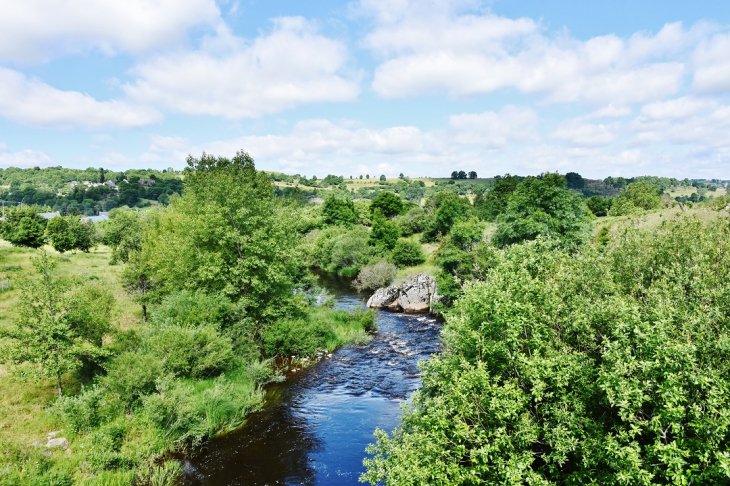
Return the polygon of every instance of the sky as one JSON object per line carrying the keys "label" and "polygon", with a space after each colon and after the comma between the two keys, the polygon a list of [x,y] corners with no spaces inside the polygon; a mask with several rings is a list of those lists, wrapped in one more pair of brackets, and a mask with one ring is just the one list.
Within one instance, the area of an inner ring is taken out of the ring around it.
{"label": "sky", "polygon": [[476,171],[480,176],[574,171],[591,178],[646,175],[730,179],[730,8],[725,0],[615,0],[609,3],[565,0],[357,0],[351,1],[209,0],[0,0],[0,167],[54,166],[113,169],[185,167],[187,157],[205,153],[229,157],[243,149],[255,159],[257,168],[301,175],[447,176],[454,170]]}

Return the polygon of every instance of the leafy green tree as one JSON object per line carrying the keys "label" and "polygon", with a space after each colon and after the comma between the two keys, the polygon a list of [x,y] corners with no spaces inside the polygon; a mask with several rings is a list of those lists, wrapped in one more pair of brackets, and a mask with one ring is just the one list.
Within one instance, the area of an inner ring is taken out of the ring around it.
{"label": "leafy green tree", "polygon": [[578,244],[587,231],[587,219],[581,198],[572,194],[565,184],[565,180],[561,175],[548,173],[539,178],[527,177],[515,190],[509,200],[506,210],[497,220],[497,229],[492,238],[494,244],[501,247],[528,240],[533,240],[540,236],[552,237],[564,245],[573,247]]}
{"label": "leafy green tree", "polygon": [[387,182],[385,181],[387,180],[385,175],[381,175],[379,179],[381,183]]}
{"label": "leafy green tree", "polygon": [[465,212],[458,196],[452,195],[453,197],[446,198],[436,211],[433,219],[429,221],[425,230],[422,238],[425,242],[434,241],[441,235],[446,235],[451,229],[456,222],[461,221],[465,218]]}
{"label": "leafy green tree", "polygon": [[451,179],[458,179],[459,173],[459,171],[453,171],[451,174]]}
{"label": "leafy green tree", "polygon": [[579,174],[575,172],[568,172],[565,176],[567,187],[571,189],[583,189],[585,186],[585,179]]}
{"label": "leafy green tree", "polygon": [[112,209],[109,214],[109,220],[102,223],[103,235],[102,242],[112,249],[112,255],[109,264],[114,265],[120,262],[125,263],[128,261],[131,253],[140,250],[142,241],[143,229],[142,217],[138,211],[123,207]]}
{"label": "leafy green tree", "polygon": [[141,251],[144,264],[152,266],[151,279],[158,288],[155,294],[162,295],[178,290],[191,289],[223,294],[240,306],[244,314],[262,324],[297,309],[301,298],[293,295],[295,280],[303,273],[303,263],[297,249],[298,235],[294,230],[296,213],[275,199],[273,183],[265,172],[256,170],[253,159],[242,150],[232,159],[204,154],[198,159],[189,156],[185,176],[186,183],[182,197],[172,199],[168,207],[151,212]]}
{"label": "leafy green tree", "polygon": [[612,216],[619,216],[633,214],[640,211],[658,209],[662,207],[662,199],[658,192],[658,187],[651,185],[646,182],[637,182],[629,184],[627,188],[614,199],[613,205],[608,214]]}
{"label": "leafy green tree", "polygon": [[400,236],[400,231],[396,223],[388,219],[376,208],[372,218],[372,227],[368,241],[371,246],[382,247],[388,250],[392,250],[397,243]]}
{"label": "leafy green tree", "polygon": [[468,174],[469,179],[476,179],[477,177],[477,172],[473,171],[470,171]]}
{"label": "leafy green tree", "polygon": [[386,218],[391,218],[403,213],[404,209],[404,202],[399,196],[391,192],[381,192],[371,201],[370,206],[371,215],[378,209]]}
{"label": "leafy green tree", "polygon": [[47,220],[37,214],[40,208],[33,207],[17,208],[6,212],[6,219],[2,224],[2,235],[5,240],[16,246],[35,248],[39,248],[45,244],[45,231]]}
{"label": "leafy green tree", "polygon": [[339,225],[348,226],[358,223],[358,215],[353,201],[349,199],[339,198],[333,195],[331,195],[326,198],[322,208],[323,222],[328,225]]}
{"label": "leafy green tree", "polygon": [[123,286],[134,302],[142,306],[143,320],[146,323],[148,319],[147,306],[159,299],[156,292],[159,288],[154,279],[155,275],[155,269],[150,261],[146,257],[150,254],[139,251],[135,251],[128,254],[126,265],[121,275],[121,279]]}
{"label": "leafy green tree", "polygon": [[0,328],[0,337],[8,338],[2,350],[2,356],[9,362],[16,365],[26,365],[19,368],[19,376],[55,378],[59,395],[63,394],[61,376],[80,367],[83,359],[95,359],[102,354],[101,346],[103,337],[109,330],[109,321],[113,299],[109,293],[101,287],[85,288],[83,283],[58,277],[54,271],[58,262],[43,251],[37,256],[32,258],[32,262],[39,275],[38,279],[28,280],[22,284],[18,308],[18,316],[10,328]]}
{"label": "leafy green tree", "polygon": [[93,227],[92,223],[83,222],[79,216],[67,216],[63,217],[57,216],[47,222],[46,231],[46,235],[54,249],[62,253],[67,251],[78,250],[88,252],[93,246]]}
{"label": "leafy green tree", "polygon": [[607,216],[608,212],[611,208],[613,203],[613,199],[607,198],[600,196],[596,195],[589,198],[585,201],[586,206],[590,209],[593,214],[598,217]]}
{"label": "leafy green tree", "polygon": [[464,171],[462,170],[458,172],[458,179],[466,179],[467,177],[467,173]]}
{"label": "leafy green tree", "polygon": [[393,262],[400,267],[406,267],[419,265],[425,262],[425,256],[421,247],[418,243],[403,239],[399,239],[393,249],[391,255]]}
{"label": "leafy green tree", "polygon": [[499,215],[505,211],[510,197],[520,183],[519,177],[507,174],[504,176],[499,176],[495,178],[494,186],[490,191],[485,194],[478,192],[475,197],[474,204],[474,213],[481,219],[485,221],[494,221]]}
{"label": "leafy green tree", "polygon": [[630,229],[610,245],[585,245],[577,253],[561,249],[542,239],[491,252],[491,266],[482,280],[466,287],[443,327],[444,351],[423,365],[423,388],[415,394],[400,426],[389,435],[378,430],[376,444],[370,447],[366,474],[360,479],[375,484],[493,484],[580,485],[727,484],[727,453],[730,442],[730,358],[724,344],[730,325],[725,284],[730,276],[730,229],[726,222],[705,223],[687,218],[646,231]]}

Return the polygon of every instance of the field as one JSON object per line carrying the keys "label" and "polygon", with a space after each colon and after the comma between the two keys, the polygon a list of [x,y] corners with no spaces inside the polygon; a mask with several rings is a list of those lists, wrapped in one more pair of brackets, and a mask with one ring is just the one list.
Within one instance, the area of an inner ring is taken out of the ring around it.
{"label": "field", "polygon": [[[693,193],[697,192],[697,188],[693,187],[685,187],[675,187],[669,190],[668,193],[672,198],[677,197],[685,196],[689,197]],[[727,193],[725,188],[720,187],[714,192],[707,191],[706,196],[716,196],[714,197],[725,196]]]}
{"label": "field", "polygon": [[[44,441],[48,432],[59,429],[59,425],[53,419],[45,414],[44,410],[57,397],[54,385],[50,382],[38,381],[16,381],[0,364],[0,434],[4,439],[13,444],[29,446],[37,441]],[[118,282],[120,267],[108,265],[111,250],[104,246],[94,249],[89,253],[68,253],[61,255],[47,245],[46,252],[60,257],[58,271],[60,275],[94,275],[113,289],[115,298],[113,320],[119,328],[129,328],[141,320],[141,308],[131,301]],[[0,291],[0,326],[7,326],[16,314],[15,304],[19,295],[18,282],[35,273],[29,258],[35,254],[34,250],[12,247],[6,242],[0,239],[0,280],[4,281],[9,280],[10,290]],[[70,393],[77,391],[71,381],[64,381],[64,385]]]}

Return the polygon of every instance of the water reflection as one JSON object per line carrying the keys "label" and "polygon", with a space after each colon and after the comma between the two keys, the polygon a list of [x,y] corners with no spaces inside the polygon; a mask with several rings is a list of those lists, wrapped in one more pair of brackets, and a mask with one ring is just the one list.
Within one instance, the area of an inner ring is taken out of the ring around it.
{"label": "water reflection", "polygon": [[[284,383],[268,388],[266,409],[252,416],[246,425],[237,431],[215,440],[186,464],[185,485],[354,485],[363,470],[362,461],[365,447],[373,441],[373,431],[378,427],[390,430],[398,423],[401,413],[400,406],[409,394],[419,386],[417,362],[438,351],[439,324],[431,316],[387,313],[378,313],[377,322],[379,330],[371,344],[360,347],[352,346],[341,349],[330,358],[292,376]],[[335,298],[337,306],[349,308],[361,306],[365,296],[351,290],[348,279],[327,278],[320,281]]]}

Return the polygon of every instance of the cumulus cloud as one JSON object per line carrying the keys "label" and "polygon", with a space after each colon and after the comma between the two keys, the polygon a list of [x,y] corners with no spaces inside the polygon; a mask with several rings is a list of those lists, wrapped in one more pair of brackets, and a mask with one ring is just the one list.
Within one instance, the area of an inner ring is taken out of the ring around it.
{"label": "cumulus cloud", "polygon": [[597,124],[591,123],[581,120],[569,120],[560,124],[551,134],[551,138],[564,142],[569,146],[582,147],[591,147],[604,146],[612,143],[618,138],[620,127],[620,123],[607,124]]}
{"label": "cumulus cloud", "polygon": [[705,93],[730,92],[730,58],[727,56],[730,51],[730,34],[718,34],[703,42],[698,48],[694,56],[694,60],[696,67],[693,86],[696,91]]}
{"label": "cumulus cloud", "polygon": [[126,0],[122,2],[115,0],[23,0],[3,2],[0,18],[0,60],[24,62],[46,59],[57,54],[80,52],[97,49],[109,54],[120,51],[137,53],[156,47],[169,45],[182,39],[189,28],[198,25],[215,25],[220,22],[220,12],[214,0]]}
{"label": "cumulus cloud", "polygon": [[[718,28],[707,24],[698,24],[687,30],[679,23],[667,24],[654,35],[638,33],[626,39],[613,35],[598,36],[584,41],[564,35],[553,38],[546,36],[538,23],[530,19],[510,19],[474,9],[475,2],[457,2],[447,7],[450,2],[399,0],[394,15],[380,0],[361,0],[359,11],[375,18],[374,26],[363,42],[382,61],[375,70],[372,86],[376,93],[387,98],[445,92],[453,96],[465,96],[512,88],[524,93],[542,94],[547,101],[560,103],[582,101],[604,104],[612,103],[623,106],[657,100],[678,93],[691,69],[689,59],[694,48]],[[697,63],[710,62],[707,74],[697,71],[696,83],[705,89],[721,87],[729,80],[724,65],[719,67],[715,61],[723,57],[725,38],[719,37],[698,56]]]}
{"label": "cumulus cloud", "polygon": [[139,79],[123,88],[128,96],[136,101],[162,107],[169,111],[193,115],[209,115],[232,119],[251,118],[278,112],[305,103],[352,100],[357,96],[359,89],[357,79],[343,74],[348,58],[346,46],[342,43],[319,34],[316,25],[299,17],[275,19],[273,31],[249,42],[224,32],[206,42],[201,49],[156,57],[133,68],[131,73]]}
{"label": "cumulus cloud", "polygon": [[25,150],[17,152],[11,152],[7,150],[7,145],[0,143],[0,167],[14,167],[25,168],[37,166],[44,167],[52,165],[52,159],[43,152],[34,150]]}
{"label": "cumulus cloud", "polygon": [[87,94],[74,91],[59,90],[41,81],[27,78],[22,74],[16,71],[0,67],[0,116],[25,124],[40,126],[78,126],[95,128],[102,127],[134,127],[146,125],[159,121],[161,117],[155,110],[125,101],[98,101]]}

